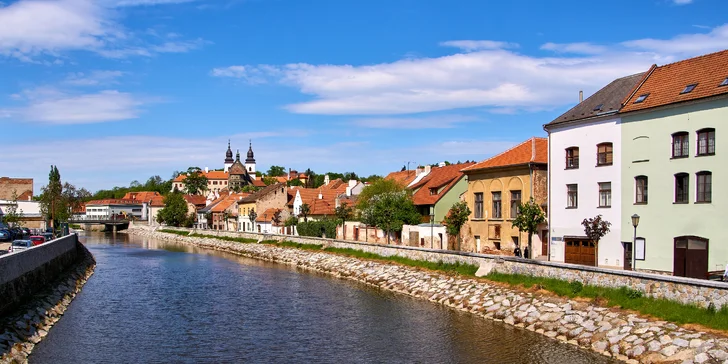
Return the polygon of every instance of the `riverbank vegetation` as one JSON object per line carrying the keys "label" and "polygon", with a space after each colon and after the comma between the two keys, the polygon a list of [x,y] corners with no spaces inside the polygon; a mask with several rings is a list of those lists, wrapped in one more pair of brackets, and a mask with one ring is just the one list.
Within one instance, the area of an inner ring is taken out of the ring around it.
{"label": "riverbank vegetation", "polygon": [[634,311],[678,324],[698,324],[709,328],[721,330],[728,330],[728,307],[724,306],[718,310],[713,306],[706,308],[701,308],[694,305],[687,305],[674,301],[645,297],[641,291],[626,287],[614,288],[599,287],[590,285],[583,285],[581,282],[531,276],[519,274],[506,274],[493,272],[485,277],[490,280],[507,284],[511,286],[529,289],[542,289],[563,297],[574,298],[590,298],[596,305],[619,308]]}

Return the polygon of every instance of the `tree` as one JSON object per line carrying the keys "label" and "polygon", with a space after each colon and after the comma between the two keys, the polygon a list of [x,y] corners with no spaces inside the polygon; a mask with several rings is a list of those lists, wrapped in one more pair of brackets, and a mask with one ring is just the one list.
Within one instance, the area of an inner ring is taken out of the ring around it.
{"label": "tree", "polygon": [[272,177],[286,176],[285,168],[281,166],[273,165],[272,164],[266,173],[267,176]]}
{"label": "tree", "polygon": [[304,218],[304,222],[307,222],[307,217],[309,216],[310,212],[310,206],[306,203],[304,203],[300,206],[299,215],[300,216]]}
{"label": "tree", "polygon": [[243,192],[249,193],[253,193],[259,190],[259,188],[251,184],[243,186],[240,190]]}
{"label": "tree", "polygon": [[207,189],[208,180],[199,167],[190,167],[186,173],[187,176],[184,181],[185,185],[185,189],[187,193],[192,195],[199,194],[203,194]]}
{"label": "tree", "polygon": [[257,213],[256,213],[254,208],[252,208],[249,213],[248,216],[252,226],[253,226],[253,230],[255,230],[255,224],[257,217]]}
{"label": "tree", "polygon": [[66,209],[63,202],[64,202],[62,197],[63,187],[60,174],[56,166],[52,165],[49,175],[49,183],[41,189],[41,193],[40,206],[42,214],[48,219],[49,219],[53,228],[57,228],[59,219],[62,218]]}
{"label": "tree", "polygon": [[518,214],[512,224],[515,227],[519,229],[519,230],[528,234],[528,246],[530,257],[533,255],[532,242],[532,237],[538,230],[538,226],[546,221],[545,215],[542,209],[535,202],[533,198],[530,198],[528,202],[524,203],[519,203],[518,208]]}
{"label": "tree", "polygon": [[267,186],[277,183],[279,181],[275,178],[270,176],[264,176],[263,179],[264,184]]}
{"label": "tree", "polygon": [[142,186],[140,182],[137,180],[133,180],[130,184],[130,186],[129,187],[133,189],[133,188],[137,188]]}
{"label": "tree", "polygon": [[359,179],[358,175],[354,172],[345,172],[342,178],[343,181],[355,180],[359,180]]}
{"label": "tree", "polygon": [[19,209],[17,202],[17,195],[15,191],[13,191],[11,199],[13,204],[8,205],[4,215],[0,214],[1,219],[0,222],[4,221],[9,227],[18,227],[23,225],[24,215],[22,209]]}
{"label": "tree", "polygon": [[468,206],[466,202],[462,201],[454,204],[453,205],[446,216],[445,215],[444,221],[448,235],[453,236],[457,236],[457,240],[458,244],[457,250],[460,250],[460,232],[462,227],[468,220],[471,211]]}
{"label": "tree", "polygon": [[284,226],[287,227],[292,226],[296,226],[298,223],[298,218],[294,216],[291,216],[285,221]]}
{"label": "tree", "polygon": [[73,215],[74,211],[79,210],[83,204],[83,202],[87,200],[91,197],[91,193],[84,188],[78,189],[73,185],[67,182],[63,184],[62,198],[65,209],[62,220],[70,219]]}
{"label": "tree", "polygon": [[188,214],[188,208],[187,203],[181,193],[170,193],[163,200],[165,207],[159,210],[157,216],[157,221],[161,223],[165,223],[166,225],[179,227],[184,225],[188,219],[187,212]]}
{"label": "tree", "polygon": [[[582,222],[584,229],[585,234],[589,239],[594,241],[598,252],[598,243],[604,236],[610,232],[611,223],[607,221],[602,219],[602,215],[600,214],[593,218],[585,218]],[[597,259],[598,254],[595,254],[595,266],[599,265]]]}
{"label": "tree", "polygon": [[420,215],[413,203],[409,194],[405,191],[399,191],[397,192],[387,192],[375,195],[370,200],[366,209],[362,211],[362,220],[368,225],[374,226],[383,230],[387,233],[388,245],[390,232],[401,232],[404,224],[414,225],[420,223]]}
{"label": "tree", "polygon": [[296,178],[297,179],[288,180],[287,182],[287,186],[289,187],[300,186],[304,186],[304,184],[300,179]]}
{"label": "tree", "polygon": [[362,211],[366,209],[369,205],[370,200],[375,196],[385,193],[394,192],[399,192],[404,191],[404,187],[395,181],[386,179],[380,179],[373,182],[369,185],[363,188],[358,198],[357,208]]}
{"label": "tree", "polygon": [[342,226],[344,226],[346,221],[352,218],[353,216],[353,208],[349,207],[347,203],[346,202],[342,202],[339,206],[335,208],[335,214],[338,219],[341,220]]}

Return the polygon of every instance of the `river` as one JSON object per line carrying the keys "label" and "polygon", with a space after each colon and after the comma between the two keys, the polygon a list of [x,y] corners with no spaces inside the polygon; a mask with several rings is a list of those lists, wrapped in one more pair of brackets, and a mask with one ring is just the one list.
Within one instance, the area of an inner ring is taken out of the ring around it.
{"label": "river", "polygon": [[167,362],[190,363],[526,363],[608,363],[608,358],[548,339],[537,334],[405,296],[373,289],[359,283],[301,271],[295,268],[187,246],[124,235],[91,234],[80,238],[96,258],[96,270],[64,315],[29,357],[31,363],[144,363]]}

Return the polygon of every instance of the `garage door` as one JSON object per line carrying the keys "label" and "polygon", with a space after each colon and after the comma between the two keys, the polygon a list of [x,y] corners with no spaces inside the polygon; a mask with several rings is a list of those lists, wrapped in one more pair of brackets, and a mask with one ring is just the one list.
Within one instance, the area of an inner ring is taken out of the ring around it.
{"label": "garage door", "polygon": [[595,261],[596,248],[593,241],[570,239],[565,241],[565,262],[567,263],[584,265],[595,266]]}

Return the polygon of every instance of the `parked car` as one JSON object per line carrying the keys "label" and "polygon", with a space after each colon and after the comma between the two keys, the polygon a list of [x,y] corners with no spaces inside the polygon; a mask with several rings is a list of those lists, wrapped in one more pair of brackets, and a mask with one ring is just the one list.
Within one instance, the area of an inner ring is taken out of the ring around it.
{"label": "parked car", "polygon": [[33,235],[35,236],[30,236],[29,239],[30,240],[32,241],[34,246],[36,246],[42,244],[46,242],[46,238],[43,236]]}
{"label": "parked car", "polygon": [[54,239],[54,237],[52,233],[47,232],[40,235],[46,239],[46,241],[50,241]]}
{"label": "parked car", "polygon": [[33,245],[32,241],[30,240],[14,240],[11,245],[8,251],[9,253],[25,250],[32,247]]}
{"label": "parked car", "polygon": [[29,236],[33,233],[31,231],[30,229],[26,227],[22,227],[21,230],[22,230],[24,235]]}
{"label": "parked car", "polygon": [[2,241],[7,242],[12,241],[12,235],[9,230],[3,229],[1,230],[0,231],[0,241]]}

